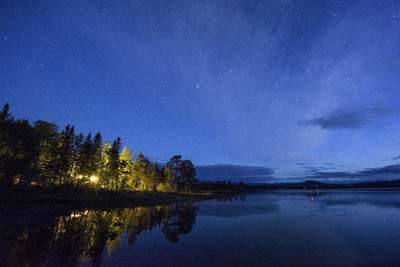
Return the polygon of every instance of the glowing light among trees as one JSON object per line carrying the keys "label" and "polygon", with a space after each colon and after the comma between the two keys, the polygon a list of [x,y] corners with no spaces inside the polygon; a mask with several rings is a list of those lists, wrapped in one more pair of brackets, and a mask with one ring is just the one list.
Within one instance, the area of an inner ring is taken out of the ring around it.
{"label": "glowing light among trees", "polygon": [[90,178],[90,182],[95,183],[98,181],[98,177],[96,176],[91,176]]}
{"label": "glowing light among trees", "polygon": [[96,189],[102,188],[107,190],[118,191],[122,190],[137,191],[189,192],[202,189],[209,190],[213,188],[212,184],[202,185],[196,178],[196,169],[190,160],[184,159],[179,155],[174,155],[165,166],[150,162],[141,152],[136,159],[132,160],[133,152],[126,147],[121,151],[121,138],[117,138],[112,142],[103,143],[101,134],[97,133],[94,137],[89,132],[86,137],[82,134],[76,134],[74,126],[68,125],[60,133],[58,126],[53,123],[42,121],[37,121],[31,126],[27,120],[15,120],[9,112],[9,106],[7,103],[0,112],[0,136],[6,138],[0,138],[0,186],[11,186],[15,185],[28,186],[36,185],[51,188],[55,186],[64,185],[71,187],[81,187],[89,184]]}

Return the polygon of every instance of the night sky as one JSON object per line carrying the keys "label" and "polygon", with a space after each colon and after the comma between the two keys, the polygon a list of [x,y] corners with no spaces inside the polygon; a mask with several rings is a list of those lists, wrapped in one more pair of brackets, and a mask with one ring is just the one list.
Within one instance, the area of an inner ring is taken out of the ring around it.
{"label": "night sky", "polygon": [[315,179],[324,181],[367,180],[400,178],[400,1],[348,1],[235,1],[231,0],[179,1],[124,0],[114,1],[29,1],[1,0],[0,8],[0,104],[10,103],[12,114],[17,118],[27,118],[31,122],[39,119],[57,123],[61,128],[70,123],[80,132],[101,132],[105,141],[120,137],[123,143],[136,153],[141,151],[153,161],[165,162],[175,153],[192,160],[198,168],[199,178],[242,180],[250,182]]}

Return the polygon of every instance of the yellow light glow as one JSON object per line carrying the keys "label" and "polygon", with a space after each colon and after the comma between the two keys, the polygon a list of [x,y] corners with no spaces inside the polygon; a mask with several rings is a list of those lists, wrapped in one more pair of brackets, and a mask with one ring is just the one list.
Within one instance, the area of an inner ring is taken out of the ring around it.
{"label": "yellow light glow", "polygon": [[78,179],[82,179],[83,177],[84,176],[80,175],[79,174]]}
{"label": "yellow light glow", "polygon": [[82,215],[80,213],[76,213],[72,212],[70,216],[71,218],[75,217],[79,217]]}
{"label": "yellow light glow", "polygon": [[91,176],[90,178],[90,182],[94,182],[93,183],[98,181],[98,177],[94,176]]}

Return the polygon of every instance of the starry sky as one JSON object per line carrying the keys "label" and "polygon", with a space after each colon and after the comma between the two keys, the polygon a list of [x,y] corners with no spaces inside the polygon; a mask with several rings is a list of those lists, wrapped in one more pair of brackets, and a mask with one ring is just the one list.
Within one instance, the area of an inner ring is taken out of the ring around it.
{"label": "starry sky", "polygon": [[164,162],[176,153],[191,159],[198,168],[199,178],[241,180],[248,182],[269,182],[311,179],[336,182],[351,180],[392,179],[400,176],[400,2],[387,0],[300,1],[280,0],[269,1],[199,0],[154,1],[150,0],[89,1],[69,0],[47,1],[1,0],[0,5],[0,105],[9,102],[13,116],[34,121],[40,119],[57,123],[62,128],[71,122],[80,133],[101,132],[105,140],[121,137],[123,143],[136,153],[141,151],[154,161]]}

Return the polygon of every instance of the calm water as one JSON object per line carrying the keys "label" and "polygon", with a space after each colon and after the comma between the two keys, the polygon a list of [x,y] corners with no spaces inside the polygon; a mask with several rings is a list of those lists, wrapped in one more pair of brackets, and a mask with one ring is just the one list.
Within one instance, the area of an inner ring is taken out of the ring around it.
{"label": "calm water", "polygon": [[400,265],[400,191],[390,190],[332,190],[319,192],[299,191],[272,191],[248,194],[234,199],[216,200],[197,203],[188,203],[177,205],[106,210],[90,210],[75,212],[67,216],[56,218],[54,224],[38,227],[30,227],[8,239],[6,250],[2,252],[3,265],[44,265],[55,266],[59,265],[146,266],[240,266],[293,265],[316,266],[334,265],[339,266]]}

